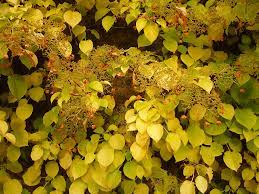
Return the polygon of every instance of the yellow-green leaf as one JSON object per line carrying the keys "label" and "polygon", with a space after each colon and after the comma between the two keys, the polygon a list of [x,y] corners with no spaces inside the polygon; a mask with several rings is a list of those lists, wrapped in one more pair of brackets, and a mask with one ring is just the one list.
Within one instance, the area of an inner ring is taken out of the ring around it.
{"label": "yellow-green leaf", "polygon": [[148,24],[147,24],[144,29],[144,34],[147,39],[152,43],[156,40],[159,34],[159,28],[158,24],[157,24],[153,22],[152,22]]}
{"label": "yellow-green leaf", "polygon": [[211,77],[201,76],[200,75],[198,82],[194,81],[195,84],[202,88],[209,93],[210,93],[210,92],[212,89],[214,84],[213,83],[210,78]]}
{"label": "yellow-green leaf", "polygon": [[106,167],[110,165],[112,163],[114,159],[114,149],[107,144],[108,145],[105,145],[101,148],[97,154],[96,158],[97,160],[102,166]]}
{"label": "yellow-green leaf", "polygon": [[79,47],[82,52],[87,55],[88,53],[89,55],[90,50],[91,52],[93,48],[93,44],[92,40],[84,40],[86,41],[82,41],[79,43]]}
{"label": "yellow-green leaf", "polygon": [[181,140],[180,136],[176,133],[168,133],[167,137],[166,138],[166,142],[168,142],[175,153],[176,152],[179,150],[179,149],[181,145]]}
{"label": "yellow-green leaf", "polygon": [[242,162],[242,157],[240,153],[233,151],[226,151],[224,154],[223,159],[227,167],[231,169],[232,170],[237,171],[239,168]]}
{"label": "yellow-green leaf", "polygon": [[188,46],[188,54],[196,61],[202,58],[204,54],[204,52],[202,48],[190,46],[189,48]]}
{"label": "yellow-green leaf", "polygon": [[19,104],[17,108],[16,109],[16,114],[20,119],[24,120],[28,119],[31,115],[33,111],[33,106],[30,104]]}
{"label": "yellow-green leaf", "polygon": [[37,102],[39,102],[43,97],[44,93],[44,89],[40,87],[33,87],[35,88],[31,88],[28,92],[29,95],[31,99]]}
{"label": "yellow-green leaf", "polygon": [[147,20],[144,18],[139,18],[136,22],[136,28],[139,33],[143,28],[144,30],[144,28],[146,25],[147,24]]}
{"label": "yellow-green leaf", "polygon": [[146,150],[139,145],[135,142],[131,145],[130,150],[133,157],[136,161],[141,161],[146,155]]}
{"label": "yellow-green leaf", "polygon": [[111,136],[109,140],[109,143],[112,148],[118,150],[122,150],[125,144],[125,139],[123,135],[119,134],[114,134],[116,135]]}
{"label": "yellow-green leaf", "polygon": [[47,175],[52,178],[53,178],[57,175],[59,171],[59,167],[57,162],[55,161],[49,161],[45,166],[45,170]]}
{"label": "yellow-green leaf", "polygon": [[115,17],[113,16],[107,16],[103,18],[102,21],[102,25],[103,27],[106,31],[107,33],[109,31],[112,26],[113,26],[115,21]]}
{"label": "yellow-green leaf", "polygon": [[172,52],[175,52],[177,50],[178,46],[178,44],[176,40],[174,39],[167,39],[163,41],[163,44],[166,49]]}
{"label": "yellow-green leaf", "polygon": [[40,159],[43,155],[43,148],[39,145],[34,145],[31,152],[31,159],[34,161],[36,161]]}
{"label": "yellow-green leaf", "polygon": [[156,142],[157,142],[162,138],[164,130],[162,125],[160,124],[150,124],[147,128],[147,132],[150,137]]}
{"label": "yellow-green leaf", "polygon": [[218,111],[219,115],[220,115],[224,118],[228,120],[231,120],[233,117],[235,113],[234,107],[230,104],[221,103],[218,108]]}
{"label": "yellow-green leaf", "polygon": [[188,180],[186,180],[181,184],[180,189],[180,194],[195,194],[195,186],[193,182]]}
{"label": "yellow-green leaf", "polygon": [[7,149],[7,157],[9,161],[14,162],[18,160],[21,154],[20,152],[20,148],[17,147],[13,145],[10,145]]}
{"label": "yellow-green leaf", "polygon": [[13,76],[8,76],[8,83],[7,81],[11,94],[14,95],[17,99],[21,99],[26,93],[27,89],[27,84],[24,79],[21,75],[11,75]]}
{"label": "yellow-green leaf", "polygon": [[63,16],[63,17],[65,21],[66,22],[73,28],[78,24],[79,24],[82,18],[81,14],[79,12],[75,11],[74,11],[69,10],[65,12]]}
{"label": "yellow-green leaf", "polygon": [[204,105],[199,104],[195,104],[190,110],[190,112],[189,110],[190,118],[194,121],[200,121],[204,116],[206,112],[206,107],[202,106]]}
{"label": "yellow-green leaf", "polygon": [[22,186],[20,182],[18,180],[14,179],[10,179],[3,184],[3,188],[4,194],[21,194],[22,192],[23,187]]}
{"label": "yellow-green leaf", "polygon": [[103,87],[101,83],[102,82],[97,81],[94,81],[90,82],[88,86],[90,86],[88,87],[98,92],[103,92]]}
{"label": "yellow-green leaf", "polygon": [[196,177],[195,180],[195,184],[197,188],[201,193],[205,193],[206,192],[208,187],[208,183],[207,179],[202,176],[200,176],[200,175]]}
{"label": "yellow-green leaf", "polygon": [[182,62],[188,67],[192,66],[194,63],[195,62],[193,58],[192,58],[187,54],[181,54],[180,59],[181,57]]}
{"label": "yellow-green leaf", "polygon": [[4,136],[7,132],[9,127],[8,126],[7,122],[2,120],[0,120],[0,135]]}

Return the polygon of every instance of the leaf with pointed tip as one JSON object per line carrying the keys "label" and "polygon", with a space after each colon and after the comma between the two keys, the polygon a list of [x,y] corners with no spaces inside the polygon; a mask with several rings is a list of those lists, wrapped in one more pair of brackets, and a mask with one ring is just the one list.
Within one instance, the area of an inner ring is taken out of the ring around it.
{"label": "leaf with pointed tip", "polygon": [[148,24],[147,24],[144,29],[144,34],[147,39],[152,43],[156,40],[159,34],[159,28],[158,24],[157,24],[153,22],[152,22]]}
{"label": "leaf with pointed tip", "polygon": [[157,142],[162,138],[164,130],[162,125],[160,124],[150,124],[147,128],[147,132],[150,137],[156,142]]}
{"label": "leaf with pointed tip", "polygon": [[91,52],[93,48],[93,44],[92,40],[84,40],[86,41],[82,41],[79,43],[79,47],[82,52],[87,55],[88,53],[89,55],[90,50]]}
{"label": "leaf with pointed tip", "polygon": [[79,12],[75,11],[74,11],[69,10],[65,12],[63,16],[63,17],[65,21],[66,22],[73,28],[78,24],[79,24],[82,18],[81,14]]}
{"label": "leaf with pointed tip", "polygon": [[115,17],[113,16],[107,16],[103,18],[102,21],[102,25],[103,27],[106,31],[107,33],[109,31],[112,26],[113,26],[115,21]]}
{"label": "leaf with pointed tip", "polygon": [[228,167],[232,170],[237,171],[241,165],[242,161],[242,157],[240,153],[233,151],[226,151],[224,154],[223,159],[227,167]]}

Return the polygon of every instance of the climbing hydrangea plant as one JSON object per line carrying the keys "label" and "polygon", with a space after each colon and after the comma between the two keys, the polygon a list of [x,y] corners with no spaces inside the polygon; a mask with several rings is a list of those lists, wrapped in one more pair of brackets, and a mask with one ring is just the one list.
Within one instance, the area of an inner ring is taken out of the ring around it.
{"label": "climbing hydrangea plant", "polygon": [[[259,63],[259,2],[255,0],[181,0],[73,0],[69,1],[47,0],[8,0],[0,2],[0,194],[82,194],[86,193],[159,194],[175,193],[184,194],[207,193],[213,194],[230,193],[259,193],[259,85],[258,81]],[[131,45],[118,46],[127,39]]]}

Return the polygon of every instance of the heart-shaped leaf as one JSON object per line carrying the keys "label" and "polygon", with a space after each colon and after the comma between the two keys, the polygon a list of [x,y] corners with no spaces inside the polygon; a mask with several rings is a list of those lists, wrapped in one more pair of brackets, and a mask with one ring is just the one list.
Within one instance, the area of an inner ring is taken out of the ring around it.
{"label": "heart-shaped leaf", "polygon": [[202,48],[196,47],[191,47],[193,46],[189,47],[188,48],[188,54],[196,61],[202,58],[204,54],[204,52]]}
{"label": "heart-shaped leaf", "polygon": [[106,31],[107,33],[109,31],[112,26],[113,26],[115,21],[115,17],[111,16],[107,16],[103,18],[102,21],[102,25],[103,27]]}
{"label": "heart-shaped leaf", "polygon": [[82,41],[79,43],[79,47],[81,51],[85,54],[88,54],[91,50],[92,52],[93,47],[93,43],[92,40],[85,40],[87,41]]}
{"label": "heart-shaped leaf", "polygon": [[79,24],[82,18],[81,14],[79,12],[75,11],[74,11],[69,10],[65,12],[63,16],[63,17],[65,21],[66,22],[73,28],[78,24]]}

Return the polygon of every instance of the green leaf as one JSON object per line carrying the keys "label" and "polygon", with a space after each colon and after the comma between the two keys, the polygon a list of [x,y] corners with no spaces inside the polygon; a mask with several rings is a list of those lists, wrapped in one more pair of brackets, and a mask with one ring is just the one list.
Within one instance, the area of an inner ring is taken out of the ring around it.
{"label": "green leaf", "polygon": [[101,148],[97,154],[96,158],[99,163],[103,166],[106,167],[110,165],[114,160],[114,149],[112,148],[107,144],[108,145],[105,145]]}
{"label": "green leaf", "polygon": [[208,183],[207,179],[202,176],[200,176],[200,175],[196,177],[195,180],[195,184],[197,188],[201,193],[205,193],[206,192],[208,187]]}
{"label": "green leaf", "polygon": [[158,24],[157,24],[153,22],[152,22],[148,24],[147,24],[144,29],[144,34],[147,39],[152,43],[156,40],[159,34],[159,28]]}
{"label": "green leaf", "polygon": [[195,186],[193,182],[188,180],[186,180],[181,184],[180,189],[180,194],[195,194]]}
{"label": "green leaf", "polygon": [[69,194],[84,194],[86,189],[87,189],[87,184],[82,181],[83,180],[77,179],[76,181],[72,182],[72,184],[70,186],[69,190]]}
{"label": "green leaf", "polygon": [[20,150],[21,149],[13,145],[9,145],[11,146],[8,146],[7,151],[7,157],[9,161],[14,162],[18,160],[21,154]]}
{"label": "green leaf", "polygon": [[252,129],[255,124],[256,124],[257,118],[255,114],[253,113],[251,109],[236,109],[235,112],[235,117],[238,123],[240,123],[240,124],[248,129]]}
{"label": "green leaf", "polygon": [[109,143],[112,148],[118,150],[122,150],[125,145],[125,139],[123,135],[119,134],[114,134],[116,135],[111,136],[109,140]]}
{"label": "green leaf", "polygon": [[163,126],[160,124],[150,124],[149,126],[148,124],[147,131],[148,135],[156,142],[157,142],[162,138],[164,131]]}
{"label": "green leaf", "polygon": [[92,40],[85,40],[87,41],[82,41],[79,43],[79,47],[82,52],[87,55],[88,53],[89,55],[90,50],[91,52],[93,48],[93,44]]}
{"label": "green leaf", "polygon": [[144,34],[141,35],[139,35],[137,40],[138,44],[138,48],[143,47],[149,46],[153,43],[149,41]]}
{"label": "green leaf", "polygon": [[202,145],[205,141],[206,138],[205,135],[204,131],[199,127],[199,123],[196,123],[192,124],[188,127],[187,132],[188,137],[189,141],[192,145],[194,147],[196,147]]}
{"label": "green leaf", "polygon": [[2,120],[0,120],[0,135],[4,136],[7,132],[9,127],[8,126],[7,122]]}
{"label": "green leaf", "polygon": [[36,55],[31,51],[27,50],[26,49],[20,57],[21,62],[29,69],[33,68],[31,67],[36,67],[38,63],[38,59]]}
{"label": "green leaf", "polygon": [[195,62],[193,58],[192,58],[187,54],[181,54],[180,59],[181,57],[182,62],[188,67],[192,66],[194,63]]}
{"label": "green leaf", "polygon": [[242,162],[242,157],[240,153],[233,151],[234,152],[230,151],[226,151],[224,154],[223,159],[226,165],[226,166],[235,171],[237,171],[240,166]]}
{"label": "green leaf", "polygon": [[139,18],[136,22],[136,28],[138,32],[139,33],[143,28],[144,30],[144,28],[146,25],[147,24],[147,20],[144,18]]}
{"label": "green leaf", "polygon": [[202,106],[204,105],[199,104],[195,104],[194,107],[193,105],[189,112],[190,116],[190,118],[194,121],[198,121],[202,120],[206,112],[206,107]]}
{"label": "green leaf", "polygon": [[210,78],[211,77],[201,76],[200,75],[199,80],[198,82],[194,81],[195,84],[202,88],[209,93],[211,92],[209,91],[211,91],[213,87],[213,83]]}
{"label": "green leaf", "polygon": [[34,145],[31,152],[31,159],[34,161],[36,161],[40,159],[43,155],[43,148],[39,145]]}
{"label": "green leaf", "polygon": [[103,18],[102,21],[102,25],[103,27],[106,31],[107,33],[109,31],[112,26],[113,26],[115,21],[115,17],[111,16],[107,16]]}
{"label": "green leaf", "polygon": [[16,114],[20,119],[24,120],[28,119],[31,115],[33,111],[33,106],[30,104],[19,104],[17,108],[16,109]]}
{"label": "green leaf", "polygon": [[20,182],[18,180],[14,179],[10,179],[3,184],[3,188],[4,194],[21,194],[22,192],[23,187],[22,186]]}
{"label": "green leaf", "polygon": [[13,76],[8,76],[8,84],[11,94],[15,96],[18,99],[20,99],[26,94],[27,90],[27,86],[28,88],[27,84],[22,76],[18,75],[11,75]]}
{"label": "green leaf", "polygon": [[59,171],[59,167],[57,162],[55,161],[49,161],[45,166],[45,170],[47,175],[52,178],[53,178],[57,175]]}
{"label": "green leaf", "polygon": [[66,22],[73,28],[78,24],[79,24],[82,18],[81,14],[79,12],[75,11],[74,11],[69,10],[65,12],[63,16],[63,17],[65,21]]}
{"label": "green leaf", "polygon": [[51,181],[51,185],[57,190],[64,192],[66,189],[66,182],[63,176],[59,175],[57,176]]}
{"label": "green leaf", "polygon": [[230,104],[221,103],[218,108],[218,111],[219,115],[228,120],[232,120],[233,117],[235,113],[234,107]]}
{"label": "green leaf", "polygon": [[177,152],[181,146],[181,140],[180,136],[176,133],[168,133],[167,137],[166,138],[166,142],[170,144],[171,147],[174,152]]}
{"label": "green leaf", "polygon": [[176,40],[174,39],[167,39],[163,41],[163,44],[166,49],[172,52],[175,52],[177,50],[178,46],[178,44]]}
{"label": "green leaf", "polygon": [[94,81],[90,82],[88,86],[90,86],[88,87],[98,92],[102,92],[101,93],[103,92],[103,87],[101,83],[102,82],[97,81]]}

